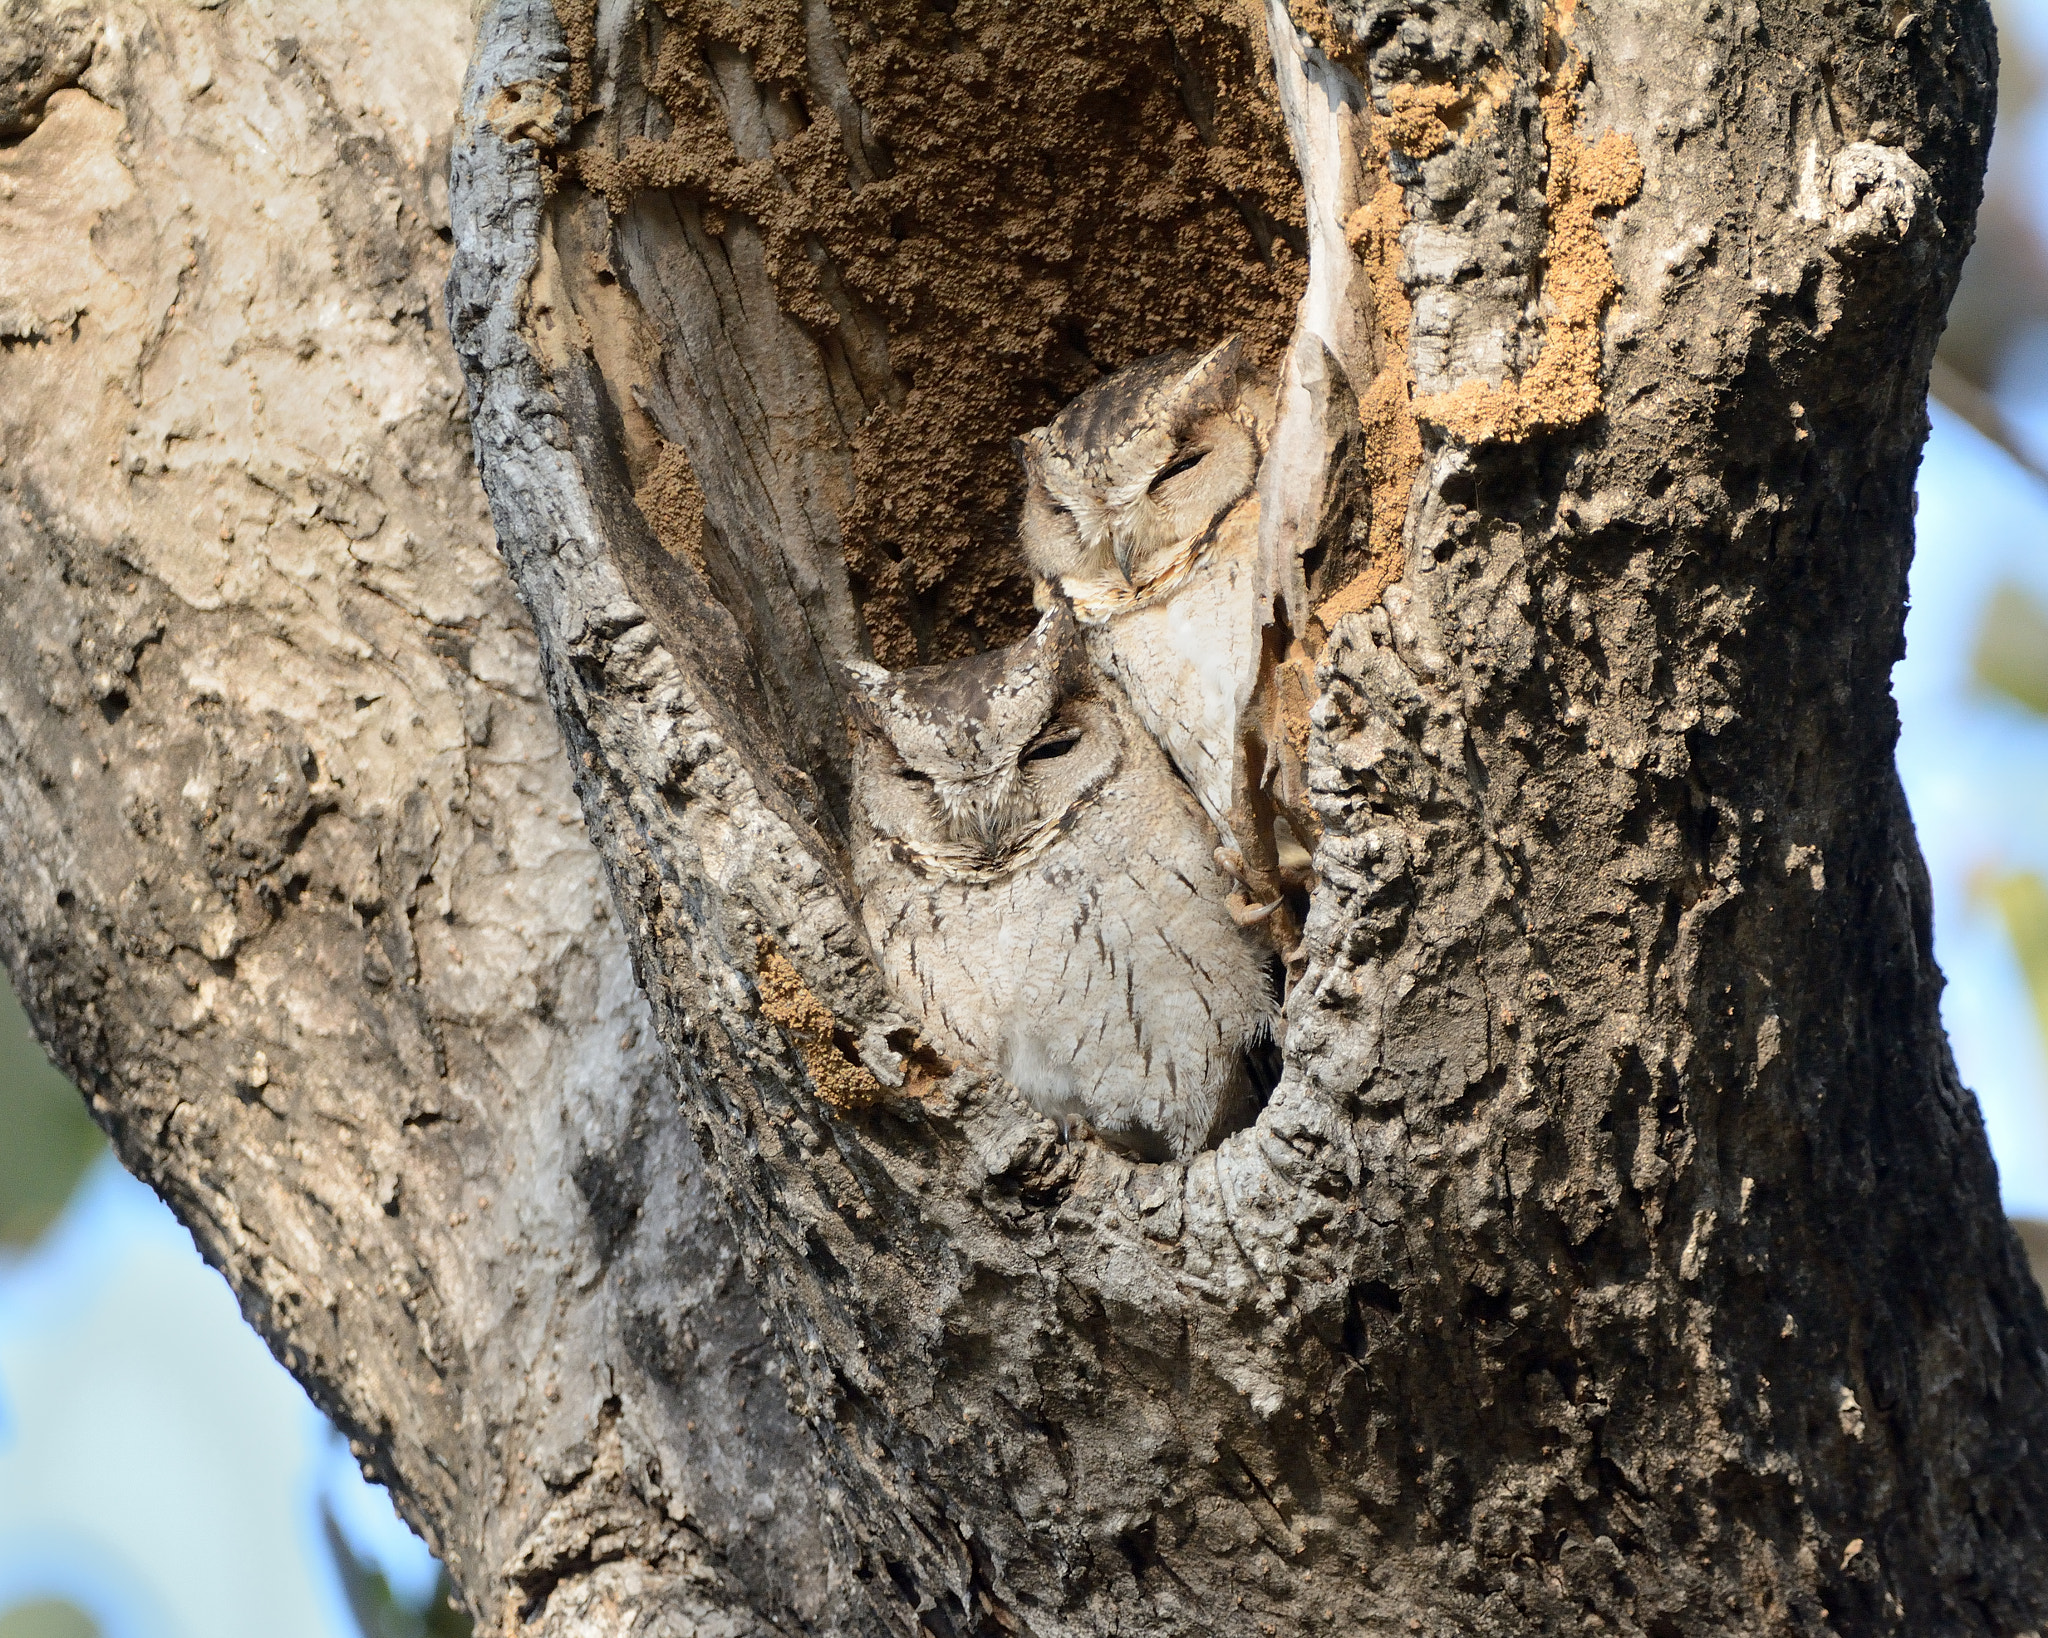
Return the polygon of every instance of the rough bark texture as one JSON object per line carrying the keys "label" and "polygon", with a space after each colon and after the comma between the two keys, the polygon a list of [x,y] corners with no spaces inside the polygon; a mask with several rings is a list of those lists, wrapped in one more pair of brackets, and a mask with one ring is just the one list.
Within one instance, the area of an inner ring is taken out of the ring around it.
{"label": "rough bark texture", "polygon": [[[456,147],[452,318],[472,387],[480,464],[657,1020],[847,1501],[874,1601],[905,1632],[2019,1633],[2048,1615],[2048,1319],[1997,1204],[1985,1139],[1939,1034],[1926,886],[1891,762],[1892,704],[1928,362],[1970,226],[1989,126],[1994,53],[1983,8],[1367,5],[1148,13],[1120,6],[662,5],[496,0],[485,17]],[[1281,334],[1287,459],[1267,476],[1276,630],[1319,657],[1306,763],[1324,833],[1283,1082],[1255,1126],[1187,1165],[1139,1166],[1059,1136],[997,1081],[924,1057],[875,976],[847,897],[833,659],[942,653],[1005,631],[994,446],[1084,374],[1167,341]],[[1176,193],[1157,170],[1226,105],[1254,155],[1284,114],[1304,179],[1299,232],[1275,183]],[[888,258],[941,221],[931,277],[895,285]],[[1004,293],[997,345],[979,345],[962,291]],[[981,214],[942,212],[964,177]],[[891,519],[901,494],[946,504]],[[1277,247],[1309,251],[1305,288]]]}
{"label": "rough bark texture", "polygon": [[778,1357],[685,1127],[590,846],[537,670],[532,631],[495,554],[438,294],[447,263],[445,161],[471,23],[465,3],[41,6],[11,3],[0,63],[68,64],[6,118],[33,131],[0,157],[0,958],[127,1163],[169,1199],[261,1330],[438,1550],[487,1624],[558,1634],[835,1629],[852,1606],[835,1586],[811,1439],[788,1413]]}
{"label": "rough bark texture", "polygon": [[[0,956],[130,1165],[157,1185],[495,1626],[539,1633],[2021,1633],[2048,1618],[2048,1317],[2001,1220],[1980,1126],[1939,1036],[1925,885],[1891,764],[1891,705],[1927,364],[1976,203],[1994,63],[1981,7],[1322,5],[493,1],[454,138],[454,317],[492,506],[539,640],[492,559],[433,291],[445,257],[438,178],[466,22],[455,4],[6,0],[0,37],[0,799]],[[1188,1165],[1139,1166],[1059,1136],[999,1083],[920,1053],[868,962],[845,884],[838,658],[933,659],[1002,640],[1024,618],[1005,441],[1106,368],[1237,330],[1280,372],[1283,427],[1260,488],[1274,654],[1317,694],[1295,718],[1324,835],[1284,1081],[1256,1125]]]}

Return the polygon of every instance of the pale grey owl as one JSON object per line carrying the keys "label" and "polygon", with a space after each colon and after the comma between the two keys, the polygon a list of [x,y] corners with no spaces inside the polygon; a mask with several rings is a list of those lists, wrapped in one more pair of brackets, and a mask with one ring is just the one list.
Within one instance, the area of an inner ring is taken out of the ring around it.
{"label": "pale grey owl", "polygon": [[1184,776],[1228,845],[1240,844],[1240,793],[1262,770],[1241,770],[1240,718],[1258,678],[1262,637],[1255,583],[1258,505],[1253,492],[1271,401],[1251,383],[1235,339],[1201,354],[1172,352],[1132,366],[1084,391],[1050,423],[1017,441],[1027,480],[1020,539],[1033,573],[1071,600],[1094,663],[1119,683],[1140,718]]}
{"label": "pale grey owl", "polygon": [[887,980],[939,1051],[1001,1072],[1039,1109],[1068,1125],[1077,1118],[1146,1158],[1192,1156],[1247,1111],[1276,1007],[1268,950],[1233,922],[1223,903],[1231,885],[1214,860],[1216,837],[1198,805],[1123,700],[1084,663],[1071,613],[1057,604],[1024,643],[961,661],[892,674],[872,665],[854,665],[854,871],[864,923]]}

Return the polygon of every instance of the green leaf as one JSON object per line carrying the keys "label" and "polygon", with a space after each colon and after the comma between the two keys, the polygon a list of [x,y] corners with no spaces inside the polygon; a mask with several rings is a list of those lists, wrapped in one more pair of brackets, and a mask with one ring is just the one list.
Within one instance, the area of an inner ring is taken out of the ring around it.
{"label": "green leaf", "polygon": [[18,1606],[0,1614],[0,1638],[100,1638],[99,1628],[89,1615],[69,1603],[59,1600],[45,1600]]}
{"label": "green leaf", "polygon": [[24,1246],[34,1241],[65,1204],[79,1178],[100,1152],[104,1142],[75,1089],[44,1055],[10,987],[0,973],[0,1244]]}
{"label": "green leaf", "polygon": [[2014,872],[1985,878],[1979,887],[1983,897],[1999,912],[2028,984],[2043,1039],[2048,1042],[2048,879],[2034,872]]}
{"label": "green leaf", "polygon": [[1976,679],[1984,687],[2041,715],[2048,716],[2048,610],[2017,584],[2005,582],[1993,591],[1978,638],[1973,662]]}

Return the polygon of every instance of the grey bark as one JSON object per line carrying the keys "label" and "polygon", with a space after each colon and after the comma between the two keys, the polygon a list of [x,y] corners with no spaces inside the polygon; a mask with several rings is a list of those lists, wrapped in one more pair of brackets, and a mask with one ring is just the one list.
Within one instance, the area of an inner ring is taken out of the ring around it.
{"label": "grey bark", "polygon": [[[1890,704],[1928,360],[1975,206],[1994,62],[1981,9],[1305,7],[1184,5],[493,5],[455,134],[453,315],[501,538],[533,628],[488,562],[433,304],[437,66],[460,31],[432,7],[104,6],[88,69],[1,60],[31,134],[0,153],[6,604],[0,623],[0,955],[129,1163],[171,1199],[278,1352],[346,1424],[488,1620],[509,1631],[2017,1633],[2041,1623],[2045,1325],[1937,1024],[1925,885],[1890,761]],[[998,1083],[911,1055],[847,901],[835,658],[928,659],[1001,640],[1024,618],[1003,443],[1105,367],[1235,329],[1283,369],[1285,435],[1265,479],[1270,587],[1322,642],[1308,766],[1325,834],[1284,1083],[1255,1126],[1187,1167],[1138,1167],[1058,1136]],[[1618,286],[1591,323],[1596,370],[1544,399],[1587,277],[1554,142],[1626,134],[1647,175],[1596,224]],[[1407,371],[1401,404],[1480,380],[1523,396],[1424,405],[1413,473],[1374,439],[1373,392]],[[657,1056],[568,794],[570,768],[667,1055]],[[1367,208],[1398,190],[1399,261],[1376,263]],[[1590,74],[1564,127],[1544,109],[1574,51]]]}
{"label": "grey bark", "polygon": [[[472,388],[480,465],[660,1031],[852,1514],[878,1605],[905,1632],[2021,1632],[2048,1613],[2042,1554],[2048,1318],[2004,1222],[1979,1121],[1940,1037],[1926,885],[1891,762],[1897,658],[1928,363],[1976,205],[1995,61],[1983,8],[1273,7],[1274,78],[1236,92],[1288,115],[1307,229],[1271,235],[1232,186],[1168,200],[1191,261],[1231,231],[1271,279],[1175,284],[1180,342],[1270,321],[1294,299],[1286,246],[1312,258],[1283,382],[1292,454],[1266,478],[1275,623],[1326,610],[1307,769],[1324,833],[1283,1082],[1255,1126],[1188,1165],[1140,1166],[1057,1134],[990,1077],[908,1056],[916,1027],[882,992],[848,902],[831,662],[871,648],[914,658],[1002,636],[963,628],[944,579],[967,556],[1014,577],[999,507],[938,533],[901,516],[898,603],[875,595],[862,438],[878,422],[937,471],[1027,423],[1059,342],[974,333],[976,278],[1046,259],[1091,366],[1137,355],[1161,289],[1144,169],[1228,103],[1171,15],[1136,24],[1124,8],[642,8],[497,0],[484,20],[456,147],[452,319]],[[654,439],[681,448],[703,489],[702,534],[669,532],[633,502]],[[1126,94],[1083,99],[1035,153],[1034,100],[1067,94],[1037,19]],[[1358,435],[1390,368],[1421,440],[1413,474]],[[1393,523],[1392,584],[1346,600],[1322,566]],[[1076,198],[1127,265],[1104,272],[1046,228]],[[1396,190],[1399,263],[1371,262],[1382,181]],[[1184,113],[1144,132],[1131,113],[1171,75]],[[979,161],[989,178],[975,235],[950,188]],[[885,253],[949,271],[906,300]],[[1188,12],[1208,29],[1258,31],[1257,16]]]}
{"label": "grey bark", "polygon": [[53,1054],[80,1084],[126,1165],[164,1194],[264,1334],[447,1563],[485,1628],[558,1633],[835,1631],[842,1615],[813,1443],[788,1411],[779,1358],[676,1103],[540,686],[531,628],[494,551],[438,294],[447,263],[444,163],[471,26],[466,3],[25,6],[14,0],[0,62],[69,63],[25,98],[27,135],[0,155],[0,953]]}

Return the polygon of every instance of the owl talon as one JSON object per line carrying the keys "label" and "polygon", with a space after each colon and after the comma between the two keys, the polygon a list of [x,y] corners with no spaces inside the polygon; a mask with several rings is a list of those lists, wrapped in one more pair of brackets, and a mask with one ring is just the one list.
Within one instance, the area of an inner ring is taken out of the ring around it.
{"label": "owl talon", "polygon": [[1285,903],[1284,896],[1262,905],[1254,905],[1240,893],[1231,893],[1226,900],[1226,906],[1234,922],[1241,928],[1250,928],[1264,923]]}

